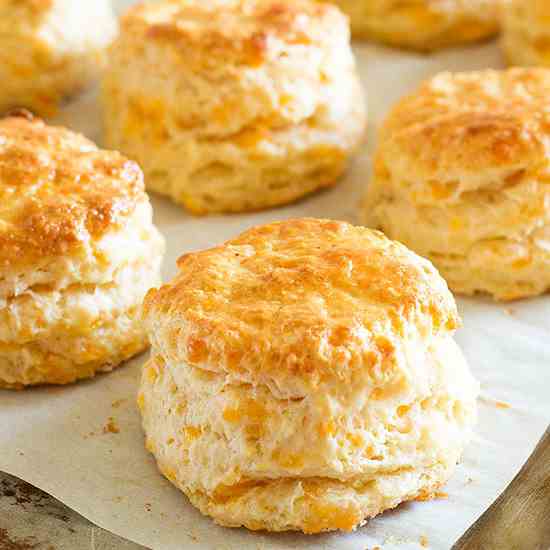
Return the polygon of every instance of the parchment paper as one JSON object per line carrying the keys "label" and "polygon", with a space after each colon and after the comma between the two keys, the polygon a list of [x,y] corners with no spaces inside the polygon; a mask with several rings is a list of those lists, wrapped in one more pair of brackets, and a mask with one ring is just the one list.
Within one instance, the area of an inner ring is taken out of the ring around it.
{"label": "parchment paper", "polygon": [[[199,514],[157,471],[152,459],[145,449],[135,397],[143,356],[110,374],[68,387],[35,389],[18,393],[0,392],[0,468],[45,490],[102,527],[150,548],[165,550],[194,549],[238,550],[243,549],[322,549],[363,550],[378,546],[384,549],[448,549],[515,475],[550,421],[550,296],[503,306],[481,299],[459,300],[465,325],[457,337],[483,389],[477,434],[456,474],[439,500],[408,504],[377,518],[353,534],[333,534],[309,537],[295,534],[272,535],[220,528]],[[292,206],[251,215],[193,218],[163,198],[153,197],[157,223],[169,242],[164,271],[165,278],[173,276],[176,257],[185,252],[214,245],[253,225],[274,220],[306,215],[357,221],[357,204],[369,176],[369,154],[374,146],[375,129],[393,102],[424,78],[443,69],[460,70],[502,66],[495,43],[426,57],[360,44],[355,49],[369,100],[370,118],[369,141],[346,180],[334,189],[308,198]],[[59,121],[99,140],[98,107],[93,94],[66,108]]]}

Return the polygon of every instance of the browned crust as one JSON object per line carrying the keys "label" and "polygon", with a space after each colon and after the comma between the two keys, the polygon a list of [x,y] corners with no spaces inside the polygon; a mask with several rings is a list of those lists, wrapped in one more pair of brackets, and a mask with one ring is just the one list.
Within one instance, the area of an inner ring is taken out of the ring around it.
{"label": "browned crust", "polygon": [[475,173],[518,163],[534,166],[547,162],[546,143],[550,130],[550,114],[545,107],[550,89],[550,71],[543,69],[516,69],[504,71],[491,70],[468,73],[443,73],[424,83],[416,92],[405,98],[392,110],[382,129],[380,151],[395,154],[397,150],[409,168],[413,167],[422,175],[434,175],[457,169]]}
{"label": "browned crust", "polygon": [[0,3],[0,17],[12,19],[17,19],[17,23],[31,24],[33,27],[40,24],[51,10],[53,9],[55,0],[5,0]]}
{"label": "browned crust", "polygon": [[343,19],[343,14],[334,6],[303,0],[248,0],[230,3],[218,0],[208,3],[198,1],[164,0],[156,4],[143,2],[131,8],[121,19],[122,33],[132,35],[140,34],[146,39],[170,43],[184,54],[186,63],[191,63],[194,58],[206,56],[209,60],[222,58],[227,61],[253,65],[262,63],[269,52],[272,40],[281,40],[288,44],[308,44],[323,38],[323,29],[330,30],[333,21]]}
{"label": "browned crust", "polygon": [[430,264],[378,232],[331,220],[298,219],[256,227],[216,248],[182,256],[178,262],[180,273],[172,282],[157,290],[150,291],[145,301],[145,315],[154,334],[153,338],[171,361],[185,361],[196,366],[242,374],[262,372],[279,376],[282,372],[318,383],[326,377],[348,378],[351,372],[364,368],[384,378],[384,369],[396,369],[395,340],[404,338],[408,326],[412,325],[425,334],[453,331],[459,322],[455,304],[444,282]]}
{"label": "browned crust", "polygon": [[3,7],[5,9],[9,9],[11,4],[11,8],[22,8],[26,9],[33,14],[39,15],[45,12],[53,7],[54,0],[7,0],[7,6]]}
{"label": "browned crust", "polygon": [[28,262],[38,258],[66,255],[87,240],[99,238],[108,231],[121,226],[139,202],[146,200],[142,174],[138,166],[117,153],[99,150],[93,143],[82,136],[62,128],[46,126],[41,120],[12,115],[0,121],[0,264],[11,266],[19,262]]}

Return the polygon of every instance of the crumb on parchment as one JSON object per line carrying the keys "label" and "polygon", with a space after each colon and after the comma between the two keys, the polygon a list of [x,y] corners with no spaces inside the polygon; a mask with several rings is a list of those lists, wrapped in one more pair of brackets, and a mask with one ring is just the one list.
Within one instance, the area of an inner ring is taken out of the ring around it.
{"label": "crumb on parchment", "polygon": [[426,492],[421,494],[414,499],[416,501],[420,502],[429,501],[437,499],[444,499],[449,498],[449,494],[443,491],[433,491],[431,492]]}
{"label": "crumb on parchment", "polygon": [[103,428],[103,433],[106,434],[111,433],[116,434],[120,433],[120,430],[116,423],[114,418],[110,416],[106,424]]}
{"label": "crumb on parchment", "polygon": [[502,400],[496,399],[491,396],[486,394],[481,394],[478,399],[483,403],[494,407],[500,409],[511,409],[512,405]]}

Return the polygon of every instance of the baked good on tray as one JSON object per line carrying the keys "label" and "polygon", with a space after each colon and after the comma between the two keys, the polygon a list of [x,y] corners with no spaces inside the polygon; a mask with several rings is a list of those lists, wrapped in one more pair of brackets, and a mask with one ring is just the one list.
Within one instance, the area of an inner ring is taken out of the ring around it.
{"label": "baked good on tray", "polygon": [[379,232],[331,220],[297,219],[256,227],[216,248],[180,257],[176,279],[146,296],[144,314],[152,345],[152,356],[144,369],[138,401],[142,415],[148,449],[154,454],[161,472],[188,496],[191,502],[221,525],[274,531],[297,530],[312,533],[339,529],[351,531],[369,518],[412,498],[427,498],[449,478],[469,438],[476,415],[477,385],[452,335],[460,322],[453,297],[432,265]]}
{"label": "baked good on tray", "polygon": [[394,46],[429,51],[473,42],[488,38],[496,34],[499,26],[499,6],[502,0],[329,0],[341,8],[349,16],[354,37],[374,40]]}
{"label": "baked good on tray", "polygon": [[346,17],[334,6],[317,4],[312,0],[214,0],[207,2],[196,0],[163,0],[132,7],[122,19],[120,36],[111,50],[110,65],[103,84],[106,141],[110,147],[120,150],[140,163],[144,170],[147,188],[166,195],[196,214],[253,210],[287,203],[321,188],[334,185],[346,169],[350,156],[362,140],[365,126],[365,103],[349,42],[349,29]]}
{"label": "baked good on tray", "polygon": [[372,179],[367,190],[364,213],[367,224],[383,230],[389,237],[400,241],[433,262],[454,291],[465,294],[488,293],[500,300],[509,300],[543,293],[550,288],[550,174],[550,155],[548,149],[550,134],[550,112],[547,107],[550,90],[550,71],[543,69],[511,69],[506,71],[488,71],[455,74],[443,72],[426,82],[393,108],[380,132]]}
{"label": "baked good on tray", "polygon": [[502,29],[502,47],[507,60],[511,65],[526,66],[550,66],[550,2],[546,0],[507,0],[503,6]]}
{"label": "baked good on tray", "polygon": [[47,126],[42,121],[23,116],[11,116],[0,121],[0,387],[17,388],[38,384],[64,384],[111,369],[147,347],[147,341],[140,315],[140,307],[145,293],[153,286],[160,284],[160,264],[164,246],[162,238],[152,223],[152,209],[144,190],[142,174],[138,166],[118,153],[100,150],[86,138],[63,128]]}
{"label": "baked good on tray", "polygon": [[0,115],[14,107],[25,107],[43,116],[53,115],[62,101],[87,87],[97,79],[105,61],[105,50],[114,37],[117,28],[116,21],[109,0],[76,1],[72,0],[1,0],[0,8]]}

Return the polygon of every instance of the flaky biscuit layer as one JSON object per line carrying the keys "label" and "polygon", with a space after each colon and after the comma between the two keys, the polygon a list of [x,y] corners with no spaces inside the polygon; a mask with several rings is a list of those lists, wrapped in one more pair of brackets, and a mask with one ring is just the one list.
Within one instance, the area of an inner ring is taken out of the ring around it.
{"label": "flaky biscuit layer", "polygon": [[368,188],[364,209],[367,224],[376,227],[432,260],[455,291],[468,294],[484,292],[504,300],[539,294],[550,288],[548,225],[550,220],[548,181],[550,176],[550,165],[547,146],[550,124],[546,104],[550,83],[550,73],[543,69],[513,69],[506,71],[488,71],[455,74],[443,73],[426,82],[414,93],[397,104],[382,127],[374,164],[374,174]]}
{"label": "flaky biscuit layer", "polygon": [[164,475],[188,495],[192,503],[223,525],[273,530],[301,530],[308,533],[337,529],[350,530],[375,515],[404,501],[430,492],[447,480],[469,437],[476,414],[477,385],[452,337],[459,320],[454,302],[443,280],[429,263],[379,233],[340,222],[308,219],[287,221],[254,228],[216,248],[184,256],[179,260],[180,275],[159,290],[150,292],[145,300],[144,315],[152,343],[152,358],[144,368],[138,400],[149,447]]}
{"label": "flaky biscuit layer", "polygon": [[160,284],[160,269],[164,248],[162,238],[158,237],[150,242],[143,259],[137,264],[128,264],[115,273],[107,284],[74,284],[62,289],[54,289],[39,285],[7,300],[5,306],[0,309],[0,387],[17,389],[40,384],[67,384],[83,378],[92,377],[95,373],[109,371],[134,355],[144,350],[148,345],[146,333],[141,316],[141,308],[143,297],[149,289]]}
{"label": "flaky biscuit layer", "polygon": [[149,450],[155,455],[160,469],[199,509],[222,525],[273,530],[302,530],[307,533],[338,529],[351,530],[368,519],[403,502],[432,492],[448,480],[470,435],[475,416],[476,386],[455,343],[449,338],[436,343],[424,352],[419,345],[411,354],[417,363],[406,365],[423,378],[390,383],[386,388],[372,386],[369,391],[344,392],[337,386],[290,401],[276,396],[260,384],[243,384],[222,375],[189,366],[167,364],[159,353],[145,368],[139,398]]}
{"label": "flaky biscuit layer", "polygon": [[140,312],[143,297],[150,288],[159,285],[164,241],[152,222],[152,209],[144,189],[142,173],[137,165],[114,152],[100,150],[87,139],[66,129],[48,126],[24,113],[0,120],[0,386],[18,388],[45,383],[62,384],[93,375],[95,371],[109,370],[147,345]]}
{"label": "flaky biscuit layer", "polygon": [[103,84],[106,142],[139,161],[145,172],[148,188],[167,195],[196,213],[251,210],[287,203],[315,190],[335,183],[345,170],[349,158],[363,139],[366,115],[364,99],[356,72],[346,18],[334,7],[308,1],[259,1],[204,3],[174,0],[134,7],[123,19],[121,36],[111,49],[111,63]]}

